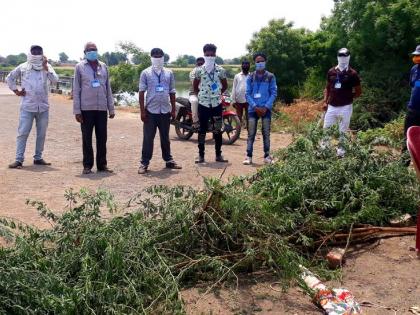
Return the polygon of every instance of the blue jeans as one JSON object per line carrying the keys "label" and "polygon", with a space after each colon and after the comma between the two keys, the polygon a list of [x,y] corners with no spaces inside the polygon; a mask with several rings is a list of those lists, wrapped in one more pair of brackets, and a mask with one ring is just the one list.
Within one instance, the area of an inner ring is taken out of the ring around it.
{"label": "blue jeans", "polygon": [[247,156],[252,158],[253,152],[253,146],[257,130],[258,120],[261,118],[262,122],[262,132],[263,138],[264,154],[264,158],[270,155],[270,141],[271,119],[271,115],[268,113],[263,117],[259,117],[253,112],[249,113],[248,122],[248,128],[247,151]]}
{"label": "blue jeans", "polygon": [[27,139],[31,131],[34,118],[36,123],[36,146],[35,151],[34,160],[38,160],[42,159],[42,152],[43,154],[45,140],[49,117],[49,111],[39,112],[30,112],[23,110],[21,110],[19,119],[19,123],[17,140],[16,161],[23,163],[24,159],[24,155],[26,147]]}

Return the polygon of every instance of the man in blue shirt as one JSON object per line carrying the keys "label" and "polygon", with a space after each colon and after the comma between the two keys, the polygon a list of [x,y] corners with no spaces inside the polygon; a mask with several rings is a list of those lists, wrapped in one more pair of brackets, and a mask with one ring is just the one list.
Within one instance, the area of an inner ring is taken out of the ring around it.
{"label": "man in blue shirt", "polygon": [[410,100],[407,107],[407,112],[405,121],[404,132],[405,137],[404,138],[403,151],[407,150],[406,144],[406,140],[407,130],[412,126],[420,126],[420,44],[412,54],[414,66],[412,68],[410,74],[410,79],[409,83],[411,88],[412,88]]}
{"label": "man in blue shirt", "polygon": [[164,54],[161,48],[154,48],[151,52],[151,60],[152,66],[142,71],[139,82],[139,100],[141,112],[141,119],[143,122],[143,142],[141,162],[138,171],[139,174],[146,174],[149,164],[153,154],[154,139],[156,134],[156,130],[159,129],[160,141],[161,143],[162,157],[166,164],[166,168],[173,169],[182,169],[173,159],[171,154],[169,134],[170,128],[170,120],[175,118],[175,83],[172,71],[163,67],[164,63]]}
{"label": "man in blue shirt", "polygon": [[245,165],[252,165],[253,146],[255,139],[257,129],[258,121],[261,117],[262,123],[262,129],[264,149],[264,162],[268,164],[272,163],[272,159],[270,155],[270,139],[271,117],[271,113],[274,101],[276,100],[277,94],[276,78],[273,74],[265,70],[266,62],[267,59],[265,54],[261,53],[256,53],[253,57],[255,64],[256,71],[250,74],[247,80],[246,99],[249,105],[248,114],[248,129],[247,152],[247,156],[243,163]]}

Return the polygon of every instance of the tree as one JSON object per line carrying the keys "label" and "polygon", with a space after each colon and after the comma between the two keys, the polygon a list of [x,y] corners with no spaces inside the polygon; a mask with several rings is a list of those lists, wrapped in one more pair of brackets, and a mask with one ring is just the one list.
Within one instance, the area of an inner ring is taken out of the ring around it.
{"label": "tree", "polygon": [[[188,56],[186,55],[179,55],[175,61],[174,60],[174,64],[178,66],[179,67],[187,67],[188,65]],[[194,62],[195,64],[195,61]]]}
{"label": "tree", "polygon": [[5,62],[6,66],[16,66],[27,61],[27,55],[24,53],[22,53],[18,55],[8,55],[6,58]]}
{"label": "tree", "polygon": [[[346,0],[337,0],[335,6],[333,15],[324,21],[323,27],[316,37],[324,39],[327,47],[326,51],[334,57],[337,50],[342,47],[346,47],[350,49],[352,55],[351,64],[358,69],[361,75],[365,92],[361,99],[355,105],[354,112],[353,127],[360,128],[367,128],[379,125],[397,116],[400,111],[405,108],[405,104],[409,97],[410,90],[407,85],[407,74],[412,64],[408,55],[420,41],[420,13],[418,0],[390,0],[386,1]],[[322,56],[320,60],[327,60]]]}
{"label": "tree", "polygon": [[104,62],[108,65],[111,66],[116,65],[121,63],[125,63],[127,61],[127,57],[126,53],[120,52],[106,52],[100,56],[99,59]]}
{"label": "tree", "polygon": [[294,29],[291,22],[287,23],[283,18],[276,20],[271,20],[268,25],[253,35],[253,37],[247,47],[248,50],[251,55],[256,52],[264,52],[267,56],[267,68],[275,73],[279,89],[279,95],[282,100],[289,104],[295,98],[299,96],[299,88],[303,83],[306,77],[305,72],[305,67],[302,50],[305,36],[308,32],[304,29]]}
{"label": "tree", "polygon": [[150,66],[151,63],[149,55],[143,50],[132,42],[128,41],[124,42],[120,42],[119,45],[120,49],[128,56],[130,56],[130,61],[135,64],[137,65],[141,65],[143,67]]}
{"label": "tree", "polygon": [[215,60],[216,64],[223,65],[224,63],[224,59],[218,56],[216,56],[216,62]]}
{"label": "tree", "polygon": [[170,57],[166,52],[164,55],[164,62],[167,63],[169,62],[170,58]]}
{"label": "tree", "polygon": [[69,59],[68,55],[64,52],[60,52],[62,53],[59,53],[59,61],[62,63],[66,63]]}

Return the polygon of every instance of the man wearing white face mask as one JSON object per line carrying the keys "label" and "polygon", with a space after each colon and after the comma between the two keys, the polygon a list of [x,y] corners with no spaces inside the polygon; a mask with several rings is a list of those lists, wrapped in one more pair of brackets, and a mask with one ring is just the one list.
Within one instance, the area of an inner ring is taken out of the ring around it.
{"label": "man wearing white face mask", "polygon": [[151,50],[151,60],[152,66],[142,71],[139,82],[139,100],[141,112],[141,119],[143,122],[143,141],[141,162],[138,171],[139,174],[145,174],[148,170],[149,164],[153,154],[154,139],[156,134],[156,128],[159,132],[162,152],[162,157],[168,169],[182,169],[174,160],[171,154],[169,135],[171,118],[175,119],[175,103],[176,95],[174,75],[171,70],[164,68],[164,54],[161,48],[155,48]]}
{"label": "man wearing white face mask", "polygon": [[[31,130],[33,123],[35,119],[37,133],[34,160],[34,165],[49,165],[52,163],[47,163],[42,157],[49,117],[48,88],[48,81],[55,84],[59,79],[52,67],[47,63],[47,59],[43,54],[42,46],[34,45],[30,47],[30,52],[27,57],[27,61],[17,67],[7,76],[6,81],[9,87],[16,95],[21,97],[21,104],[17,142],[16,159],[14,163],[10,164],[8,168],[22,168],[27,139]],[[16,82],[19,77],[21,80],[21,91],[17,90]]]}
{"label": "man wearing white face mask", "polygon": [[[206,44],[203,48],[205,64],[201,67],[197,68],[194,78],[193,86],[195,94],[198,95],[199,105],[198,104],[199,124],[198,144],[199,154],[194,163],[205,163],[205,140],[208,124],[209,121],[213,121],[214,125],[222,124],[222,114],[221,95],[226,91],[228,86],[226,77],[226,73],[224,69],[215,63],[217,47],[213,44]],[[222,136],[221,132],[214,132],[213,136],[215,141],[216,161],[224,163],[228,162],[222,155]]]}
{"label": "man wearing white face mask", "polygon": [[[362,91],[360,78],[357,72],[349,66],[350,58],[350,52],[347,48],[343,48],[338,51],[338,65],[332,68],[328,71],[326,88],[324,92],[324,110],[327,110],[324,120],[324,128],[328,128],[334,125],[338,124],[340,133],[344,133],[348,131],[352,114],[352,108],[353,100],[361,95]],[[337,156],[341,157],[344,156],[345,152],[343,148],[339,147],[337,150]]]}

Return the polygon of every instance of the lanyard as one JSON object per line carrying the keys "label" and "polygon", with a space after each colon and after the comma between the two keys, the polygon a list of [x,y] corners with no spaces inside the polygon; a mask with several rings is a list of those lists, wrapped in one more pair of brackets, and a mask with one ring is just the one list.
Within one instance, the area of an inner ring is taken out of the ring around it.
{"label": "lanyard", "polygon": [[88,62],[88,63],[91,68],[93,72],[94,79],[96,79],[96,75],[98,70],[99,64],[97,65],[96,70],[96,72],[93,66]]}
{"label": "lanyard", "polygon": [[160,74],[158,75],[153,69],[153,72],[158,79],[158,82],[160,86],[161,80],[161,76],[163,72],[163,69],[162,69]]}
{"label": "lanyard", "polygon": [[257,74],[255,74],[256,78],[255,78],[257,82],[257,93],[260,93],[260,86],[262,82],[264,82],[265,79],[267,74],[266,73],[265,71],[261,79],[261,81],[259,78]]}
{"label": "lanyard", "polygon": [[216,70],[215,72],[216,67],[214,65],[214,68],[212,72],[210,73],[207,72],[208,75],[210,79],[214,84],[215,82],[215,74]]}

